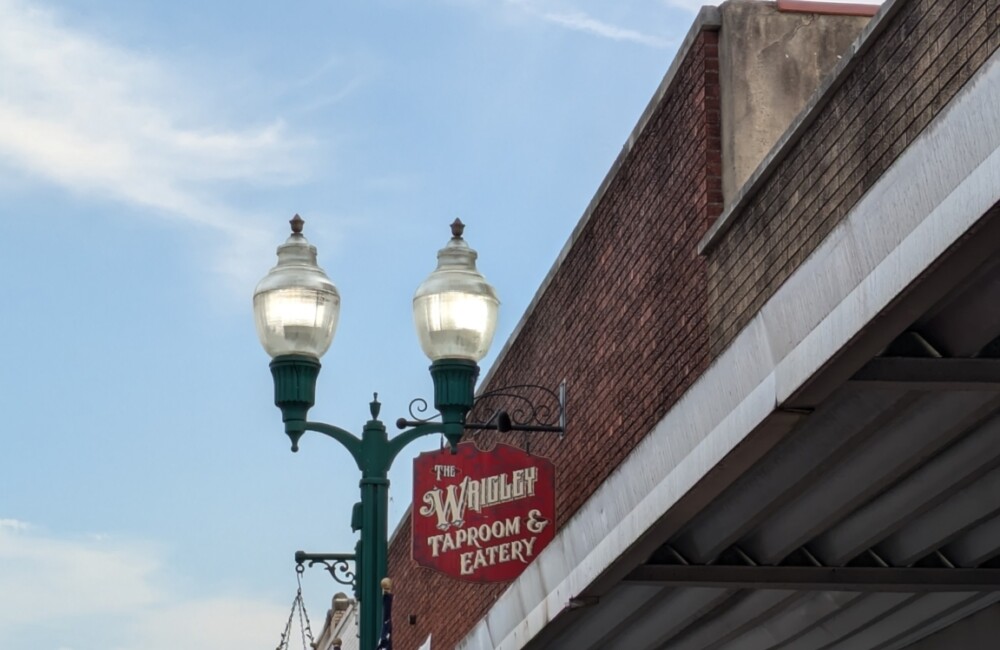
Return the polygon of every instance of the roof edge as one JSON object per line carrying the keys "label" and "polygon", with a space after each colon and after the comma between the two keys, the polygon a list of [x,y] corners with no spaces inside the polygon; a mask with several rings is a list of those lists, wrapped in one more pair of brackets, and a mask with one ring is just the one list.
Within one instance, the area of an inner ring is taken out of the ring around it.
{"label": "roof edge", "polygon": [[[686,57],[697,36],[703,31],[718,31],[722,25],[721,14],[717,6],[702,6],[679,48],[672,62],[615,160],[596,191],[525,311],[487,372],[480,382],[477,394],[487,385],[511,348],[533,312],[601,200],[656,109],[669,90],[682,62]],[[412,502],[389,537],[389,542],[391,546],[412,509]]]}
{"label": "roof edge", "polygon": [[718,31],[722,24],[720,10],[715,6],[704,6],[699,11],[692,25],[678,49],[672,62],[629,136],[598,188],[534,296],[495,360],[480,383],[480,387],[487,385],[500,365],[535,309],[599,204],[640,136],[644,131],[653,114],[669,91],[677,74],[681,64],[686,58],[697,36],[704,31]]}

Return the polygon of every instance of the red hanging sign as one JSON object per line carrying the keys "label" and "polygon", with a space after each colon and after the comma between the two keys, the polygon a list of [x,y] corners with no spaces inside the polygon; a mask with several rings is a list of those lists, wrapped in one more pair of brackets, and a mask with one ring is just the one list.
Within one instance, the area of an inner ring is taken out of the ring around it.
{"label": "red hanging sign", "polygon": [[489,452],[479,451],[473,443],[463,443],[453,455],[449,448],[421,454],[414,460],[414,491],[412,515],[413,546],[412,557],[420,565],[460,579],[477,582],[510,581],[517,577],[554,537],[555,525],[554,467],[550,461],[511,446],[499,444]]}

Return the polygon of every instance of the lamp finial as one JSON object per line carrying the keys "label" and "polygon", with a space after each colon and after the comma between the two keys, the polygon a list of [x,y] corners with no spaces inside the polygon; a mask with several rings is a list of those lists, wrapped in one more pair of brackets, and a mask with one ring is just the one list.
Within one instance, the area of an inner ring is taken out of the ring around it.
{"label": "lamp finial", "polygon": [[293,234],[301,234],[303,228],[304,220],[296,213],[292,219],[288,222],[291,224],[291,229]]}
{"label": "lamp finial", "polygon": [[462,238],[464,231],[465,225],[460,219],[456,218],[454,222],[451,225],[451,230],[453,238]]}

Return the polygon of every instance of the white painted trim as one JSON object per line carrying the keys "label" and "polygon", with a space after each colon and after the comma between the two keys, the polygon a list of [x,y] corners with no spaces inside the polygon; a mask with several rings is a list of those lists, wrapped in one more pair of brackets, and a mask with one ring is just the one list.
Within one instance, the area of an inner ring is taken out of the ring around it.
{"label": "white painted trim", "polygon": [[945,251],[965,234],[1000,197],[1000,53],[996,53],[900,157],[808,259],[774,295],[734,341],[563,528],[544,551],[509,588],[457,648],[464,650],[520,650],[665,514],[693,486],[787,398],[818,371]]}

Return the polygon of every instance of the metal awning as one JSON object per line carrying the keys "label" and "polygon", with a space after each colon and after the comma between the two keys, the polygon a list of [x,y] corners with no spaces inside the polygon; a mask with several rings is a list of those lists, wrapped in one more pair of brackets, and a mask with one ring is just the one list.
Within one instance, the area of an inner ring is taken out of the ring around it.
{"label": "metal awning", "polygon": [[561,528],[554,541],[499,598],[458,647],[470,649],[792,650],[901,648],[1000,601],[1000,315],[1000,123],[993,119],[1000,101],[1000,54],[994,54],[974,78],[900,155],[816,249],[777,290],[621,464]]}
{"label": "metal awning", "polygon": [[[1000,339],[985,339],[1000,332],[1000,261],[994,259],[981,267],[941,304],[931,309],[882,353],[923,356],[878,356],[820,403],[802,408],[802,419],[777,445],[605,595],[574,603],[584,615],[545,646],[551,648],[608,648],[692,650],[807,650],[838,647],[891,650],[908,644],[1000,600]],[[970,357],[944,357],[956,350]]]}

